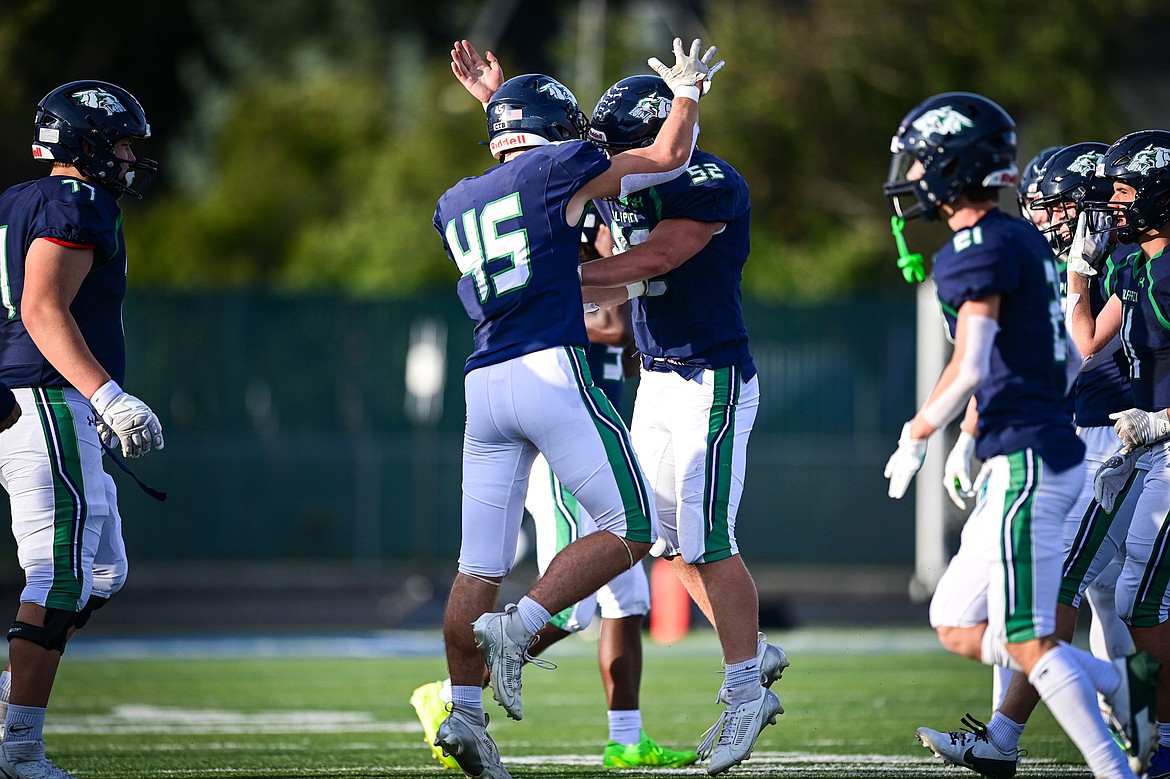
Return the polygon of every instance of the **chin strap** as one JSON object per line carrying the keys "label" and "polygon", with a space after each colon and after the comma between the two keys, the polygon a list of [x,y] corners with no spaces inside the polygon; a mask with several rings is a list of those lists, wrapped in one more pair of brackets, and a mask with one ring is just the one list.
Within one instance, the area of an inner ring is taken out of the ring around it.
{"label": "chin strap", "polygon": [[894,216],[891,219],[891,230],[898,248],[899,254],[897,265],[902,272],[904,278],[907,283],[919,283],[925,281],[924,261],[923,256],[918,253],[910,254],[903,233],[905,221],[902,217]]}

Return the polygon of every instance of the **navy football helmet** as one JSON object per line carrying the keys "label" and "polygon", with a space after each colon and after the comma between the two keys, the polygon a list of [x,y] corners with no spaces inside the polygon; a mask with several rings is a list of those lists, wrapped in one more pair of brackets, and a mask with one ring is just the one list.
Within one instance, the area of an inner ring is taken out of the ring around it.
{"label": "navy football helmet", "polygon": [[605,92],[597,104],[590,123],[588,139],[596,145],[611,154],[651,145],[654,141],[669,113],[674,95],[661,77],[649,75],[636,75],[618,81]]}
{"label": "navy football helmet", "polygon": [[1047,211],[1047,219],[1041,229],[1058,255],[1067,252],[1071,246],[1077,217],[1086,202],[1097,202],[1111,199],[1112,183],[1096,176],[1096,168],[1108,146],[1097,142],[1083,142],[1064,147],[1050,158],[1039,173],[1030,207],[1034,211]]}
{"label": "navy football helmet", "polygon": [[557,80],[543,74],[526,74],[511,78],[504,82],[492,97],[487,106],[487,124],[490,152],[498,159],[508,150],[584,138],[587,121],[571,91]]}
{"label": "navy football helmet", "polygon": [[32,155],[35,159],[70,163],[83,175],[94,180],[116,198],[127,192],[139,198],[158,170],[157,162],[146,158],[129,163],[114,154],[114,144],[124,138],[146,139],[150,137],[150,127],[140,103],[125,89],[103,81],[85,80],[67,83],[51,91],[39,102],[35,119]]}
{"label": "navy football helmet", "polygon": [[[892,159],[884,191],[895,215],[902,218],[938,219],[940,207],[954,202],[970,187],[996,188],[1015,187],[1019,178],[1016,162],[1017,145],[1014,121],[999,105],[980,95],[963,92],[952,92],[934,96],[919,104],[905,116],[891,142]],[[921,176],[911,181],[906,177],[916,162],[922,165]]]}
{"label": "navy football helmet", "polygon": [[1096,176],[1106,179],[1111,188],[1113,182],[1121,182],[1134,188],[1136,192],[1132,202],[1099,202],[1086,206],[1091,210],[1105,211],[1113,216],[1115,225],[1123,221],[1116,229],[1118,239],[1125,243],[1136,242],[1141,234],[1170,222],[1170,132],[1163,130],[1143,130],[1124,136],[1107,149],[1097,167]]}
{"label": "navy football helmet", "polygon": [[1036,195],[1036,183],[1043,165],[1064,147],[1058,146],[1051,146],[1043,149],[1032,158],[1022,171],[1017,189],[1017,200],[1021,216],[1027,219],[1031,219],[1031,203]]}

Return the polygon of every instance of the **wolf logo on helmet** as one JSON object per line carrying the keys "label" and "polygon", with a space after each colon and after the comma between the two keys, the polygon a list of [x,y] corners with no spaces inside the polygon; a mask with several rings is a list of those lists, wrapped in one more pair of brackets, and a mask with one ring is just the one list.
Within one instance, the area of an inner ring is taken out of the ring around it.
{"label": "wolf logo on helmet", "polygon": [[950,106],[942,106],[942,107],[928,111],[912,123],[913,127],[919,132],[923,134],[954,135],[974,126],[973,121]]}
{"label": "wolf logo on helmet", "polygon": [[1130,163],[1126,166],[1126,170],[1137,172],[1146,176],[1152,170],[1170,167],[1170,149],[1162,147],[1156,147],[1152,145],[1134,155]]}
{"label": "wolf logo on helmet", "polygon": [[1098,163],[1102,157],[1102,153],[1089,153],[1081,155],[1066,167],[1071,172],[1087,176],[1093,175],[1096,169]]}
{"label": "wolf logo on helmet", "polygon": [[646,123],[655,119],[665,119],[669,113],[672,101],[662,96],[655,95],[640,100],[630,112],[630,116]]}
{"label": "wolf logo on helmet", "polygon": [[85,90],[73,93],[71,96],[80,104],[88,107],[101,109],[111,116],[115,113],[124,113],[126,109],[116,96],[101,88]]}

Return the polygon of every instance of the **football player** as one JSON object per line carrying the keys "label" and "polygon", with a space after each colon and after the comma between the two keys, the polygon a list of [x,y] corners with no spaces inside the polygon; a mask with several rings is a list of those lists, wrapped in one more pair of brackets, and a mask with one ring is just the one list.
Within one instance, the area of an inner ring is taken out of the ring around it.
{"label": "football player", "polygon": [[[585,300],[611,305],[632,294],[635,343],[643,358],[631,429],[635,451],[653,482],[661,532],[659,549],[718,633],[725,662],[724,684],[717,698],[726,708],[705,735],[698,751],[711,775],[721,773],[749,758],[761,731],[784,712],[775,693],[768,689],[788,664],[787,656],[758,631],[758,595],[736,540],[736,518],[743,487],[747,446],[759,403],[759,386],[742,312],[740,282],[749,251],[750,202],[746,183],[730,163],[697,148],[685,172],[672,180],[596,203],[614,235],[615,254],[581,266]],[[660,77],[638,75],[619,80],[598,100],[588,137],[616,160],[655,141],[674,107],[674,94]]]}
{"label": "football player", "polygon": [[[1072,390],[1077,433],[1086,446],[1086,468],[1079,495],[1064,523],[1065,559],[1056,615],[1057,634],[1061,640],[1072,641],[1081,602],[1087,597],[1094,615],[1089,639],[1095,655],[1124,667],[1133,642],[1115,607],[1116,581],[1121,569],[1120,552],[1149,463],[1141,459],[1117,495],[1104,506],[1094,498],[1094,474],[1121,446],[1109,415],[1132,406],[1127,363],[1119,351],[1108,354],[1101,352],[1077,374]],[[1056,149],[1034,180],[1025,203],[1033,213],[1044,212],[1036,221],[1060,260],[1076,268],[1084,264],[1083,257],[1070,258],[1076,225],[1086,203],[1110,198],[1112,186],[1095,176],[1095,168],[1107,145],[1090,141]],[[1016,673],[1009,686],[994,698],[994,711],[987,728],[990,743],[1003,754],[1000,760],[986,755],[982,768],[998,761],[997,774],[1007,773],[1006,763],[1015,763],[1023,727],[1040,698],[1021,674]],[[1106,721],[1129,754],[1131,766],[1140,775],[1149,756],[1151,709],[1113,711],[1105,704]],[[1099,312],[1128,267],[1126,261],[1134,247],[1103,244],[1090,257],[1098,272],[1087,282],[1092,311]],[[950,751],[950,734],[922,728],[922,739],[941,751]]]}
{"label": "football player", "polygon": [[[602,764],[609,767],[680,767],[696,762],[696,752],[665,749],[644,732],[639,700],[642,668],[642,626],[650,605],[649,583],[642,565],[636,565],[607,582],[600,590],[557,614],[537,634],[529,652],[537,656],[559,641],[588,627],[599,610],[602,617],[597,656],[606,694],[609,739],[603,751]],[[543,573],[555,554],[582,535],[597,530],[593,520],[538,453],[533,465],[525,507],[534,520],[539,574]],[[628,303],[618,307],[600,309],[584,314],[590,345],[585,354],[595,385],[604,392],[616,410],[621,409],[625,377],[638,366],[632,354],[633,340]],[[450,696],[450,679],[422,685],[413,692],[410,700],[422,724],[429,748],[444,767],[457,768],[457,763],[433,744],[440,724],[446,717]],[[611,253],[610,234],[592,208],[585,217],[579,254],[584,262]]]}
{"label": "football player", "polygon": [[1030,221],[1038,227],[1042,227],[1044,222],[1047,218],[1047,212],[1043,209],[1033,209],[1032,204],[1037,196],[1037,190],[1040,174],[1045,164],[1055,153],[1061,150],[1061,146],[1051,146],[1043,149],[1034,156],[1025,167],[1021,173],[1017,188],[1017,202],[1021,217]]}
{"label": "football player", "polygon": [[[925,459],[928,438],[964,412],[973,396],[977,420],[975,452],[987,469],[985,486],[963,530],[960,546],[938,584],[930,606],[931,623],[945,648],[958,655],[1024,672],[1097,777],[1133,778],[1125,753],[1115,744],[1098,712],[1096,691],[1115,697],[1125,680],[1116,667],[1056,638],[1056,608],[1063,556],[1062,526],[1080,488],[1085,450],[1063,405],[1067,349],[1056,260],[1042,237],[1030,225],[997,209],[997,190],[1017,185],[1015,124],[1009,115],[990,99],[973,93],[944,93],[925,100],[906,114],[891,142],[892,161],[884,190],[895,216],[944,220],[955,236],[936,253],[932,271],[942,312],[954,345],[952,356],[923,407],[903,426],[898,446],[885,468],[891,498],[901,498]],[[971,730],[947,733],[950,749],[936,751],[949,763],[956,752],[971,766],[987,766],[986,760],[999,760],[1007,776],[1015,774],[1015,754],[1009,762],[989,741],[986,727],[970,721]],[[927,748],[935,747],[921,728],[918,734]]]}
{"label": "football player", "polygon": [[[1125,542],[1125,558],[1117,586],[1118,613],[1129,627],[1136,647],[1150,653],[1164,668],[1170,660],[1170,565],[1164,549],[1170,505],[1170,450],[1170,425],[1167,421],[1170,387],[1164,378],[1170,370],[1170,339],[1167,324],[1170,313],[1170,277],[1163,255],[1170,242],[1170,131],[1146,130],[1128,134],[1108,147],[1095,173],[1113,186],[1109,202],[1087,205],[1087,210],[1108,216],[1119,242],[1136,244],[1129,272],[1095,318],[1086,291],[1090,267],[1082,274],[1069,274],[1069,326],[1084,354],[1094,354],[1120,332],[1123,350],[1129,360],[1133,407],[1111,415],[1123,448],[1097,472],[1097,489],[1101,494],[1110,481],[1125,484],[1127,472],[1148,449],[1150,466]],[[1170,674],[1163,670],[1158,678],[1156,702],[1158,745],[1148,767],[1148,779],[1170,778]]]}
{"label": "football player", "polygon": [[[493,696],[513,719],[522,718],[521,673],[532,637],[554,614],[575,603],[642,559],[654,542],[653,495],[630,447],[628,430],[609,400],[592,382],[584,352],[588,342],[581,305],[578,253],[579,226],[590,199],[613,196],[677,174],[690,157],[697,122],[699,86],[709,71],[714,48],[700,56],[700,41],[694,41],[688,53],[676,38],[673,68],[653,59],[649,62],[684,98],[655,144],[626,159],[612,160],[583,139],[586,120],[569,89],[543,73],[509,78],[485,102],[489,148],[501,165],[457,183],[438,200],[433,224],[461,274],[458,296],[475,325],[475,347],[465,367],[467,414],[463,458],[463,525],[459,564],[444,616],[444,633],[452,695],[452,712],[438,729],[436,742],[470,777],[509,777],[486,726],[480,686],[486,660]],[[520,602],[493,613],[498,586],[512,565],[531,465],[539,451],[600,528],[565,547]]]}
{"label": "football player", "polygon": [[8,630],[11,685],[0,753],[0,773],[13,779],[70,776],[47,760],[43,735],[45,711],[67,638],[121,588],[128,570],[114,483],[102,466],[103,444],[120,445],[123,454],[134,458],[164,446],[159,418],[145,403],[122,390],[126,361],[121,309],[126,289],[127,260],[118,199],[128,193],[138,198],[158,167],[153,161],[135,157],[132,142],[150,137],[150,128],[140,103],[122,87],[99,81],[76,81],[51,90],[37,105],[32,156],[53,165],[49,176],[12,187],[0,197],[0,240],[4,241],[6,315],[0,318],[0,380],[12,387],[24,414],[0,440],[0,483],[10,496],[13,532],[26,581],[14,622]]}

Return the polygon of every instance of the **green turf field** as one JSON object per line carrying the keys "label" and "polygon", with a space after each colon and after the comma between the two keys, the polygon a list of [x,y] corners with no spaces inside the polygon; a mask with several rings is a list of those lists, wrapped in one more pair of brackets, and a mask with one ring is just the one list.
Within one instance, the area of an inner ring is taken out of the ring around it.
{"label": "green turf field", "polygon": [[[204,657],[194,641],[189,656],[92,657],[80,651],[65,656],[50,712],[47,733],[50,755],[62,767],[90,779],[286,777],[453,777],[432,761],[408,700],[413,687],[446,674],[441,656],[385,657],[346,656],[314,657],[301,655]],[[731,777],[975,777],[963,769],[944,767],[914,740],[917,725],[952,730],[966,711],[987,719],[991,670],[937,650],[929,630],[860,630],[849,632],[822,630],[773,632],[771,639],[787,649],[792,665],[774,688],[787,712],[762,735],[753,758],[730,773]],[[641,771],[600,768],[600,756],[607,732],[603,698],[591,642],[577,636],[546,654],[560,665],[554,672],[528,667],[524,679],[524,721],[510,722],[488,694],[486,706],[493,719],[491,730],[514,778],[643,775]],[[642,703],[647,731],[666,746],[692,748],[718,715],[719,651],[710,631],[698,631],[677,646],[661,648],[648,640]],[[1075,750],[1042,707],[1025,733],[1020,777],[1088,777]],[[701,767],[651,772],[668,775],[707,776]]]}

